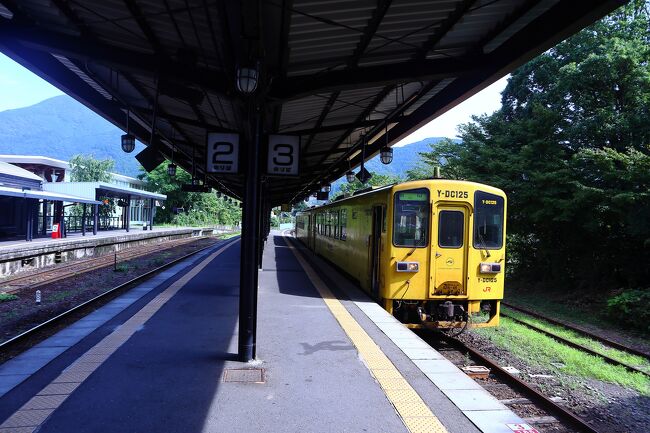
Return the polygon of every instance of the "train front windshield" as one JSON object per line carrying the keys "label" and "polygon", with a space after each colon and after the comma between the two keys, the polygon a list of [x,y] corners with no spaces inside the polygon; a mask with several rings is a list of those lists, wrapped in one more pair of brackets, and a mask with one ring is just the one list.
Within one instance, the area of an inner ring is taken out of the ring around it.
{"label": "train front windshield", "polygon": [[474,248],[485,249],[499,249],[503,247],[504,207],[504,198],[499,196],[480,191],[475,192],[474,242]]}
{"label": "train front windshield", "polygon": [[428,189],[417,189],[415,190],[403,191],[395,194],[393,244],[398,247],[427,247],[429,220],[429,193]]}

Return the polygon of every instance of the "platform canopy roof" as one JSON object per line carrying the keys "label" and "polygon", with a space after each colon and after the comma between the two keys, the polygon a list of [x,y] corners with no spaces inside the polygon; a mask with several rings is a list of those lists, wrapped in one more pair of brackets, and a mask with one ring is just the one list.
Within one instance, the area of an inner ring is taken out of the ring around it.
{"label": "platform canopy roof", "polygon": [[[192,173],[193,160],[197,177],[239,199],[243,194],[244,176],[205,176],[206,135],[208,131],[240,132],[244,145],[254,138],[251,117],[260,106],[263,133],[298,134],[301,138],[301,164],[299,177],[267,179],[264,192],[274,205],[304,198],[325,182],[332,181],[360,163],[362,142],[367,144],[366,159],[374,155],[382,145],[394,143],[546,49],[619,6],[623,2],[610,0],[307,0],[0,0],[0,50],[125,130],[128,111],[131,132],[149,147],[139,158],[149,166],[170,158]],[[246,98],[236,90],[236,70],[259,64],[261,82],[254,98]],[[150,133],[155,111],[155,134]]]}

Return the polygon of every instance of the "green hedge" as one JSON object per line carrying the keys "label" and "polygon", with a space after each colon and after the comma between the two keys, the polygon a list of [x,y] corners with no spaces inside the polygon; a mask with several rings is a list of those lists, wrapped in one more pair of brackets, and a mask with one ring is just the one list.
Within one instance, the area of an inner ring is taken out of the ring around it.
{"label": "green hedge", "polygon": [[635,289],[633,290],[626,290],[607,300],[607,314],[609,318],[617,322],[642,331],[650,335],[650,289]]}

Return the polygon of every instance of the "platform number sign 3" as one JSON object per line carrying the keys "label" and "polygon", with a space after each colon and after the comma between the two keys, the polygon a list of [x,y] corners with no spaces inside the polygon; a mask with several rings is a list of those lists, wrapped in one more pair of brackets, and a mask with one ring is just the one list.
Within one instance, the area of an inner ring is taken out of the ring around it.
{"label": "platform number sign 3", "polygon": [[287,135],[269,135],[268,146],[267,175],[276,176],[294,176],[299,174],[299,169],[300,137]]}
{"label": "platform number sign 3", "polygon": [[207,146],[207,165],[206,170],[210,173],[237,174],[239,169],[239,135],[231,133],[208,133]]}

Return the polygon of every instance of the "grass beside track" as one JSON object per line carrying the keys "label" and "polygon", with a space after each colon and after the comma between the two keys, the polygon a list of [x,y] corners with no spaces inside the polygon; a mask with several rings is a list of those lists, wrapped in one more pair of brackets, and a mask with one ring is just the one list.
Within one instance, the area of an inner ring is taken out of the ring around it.
{"label": "grass beside track", "polygon": [[[650,379],[640,373],[631,372],[624,367],[609,364],[600,358],[564,345],[549,337],[515,322],[503,316],[500,326],[495,328],[479,328],[471,331],[488,338],[496,347],[506,350],[532,367],[538,367],[551,371],[557,371],[559,380],[566,380],[572,382],[571,378],[594,379],[623,386],[635,390],[644,395],[650,396]],[[589,346],[600,343],[590,341]],[[560,368],[552,364],[563,364]],[[560,334],[556,329],[548,329]],[[627,353],[620,356],[631,357]],[[581,340],[585,337],[579,337],[581,343],[586,344]],[[633,358],[623,358],[629,361]],[[639,363],[627,361],[631,364]],[[608,354],[613,354],[608,350]]]}
{"label": "grass beside track", "polygon": [[633,366],[638,367],[643,370],[650,372],[650,362],[644,358],[616,349],[607,346],[600,342],[591,339],[573,331],[547,322],[507,308],[503,307],[504,312],[513,317],[536,326],[540,328],[553,333],[561,337],[582,345],[599,353],[601,353],[621,362]]}

